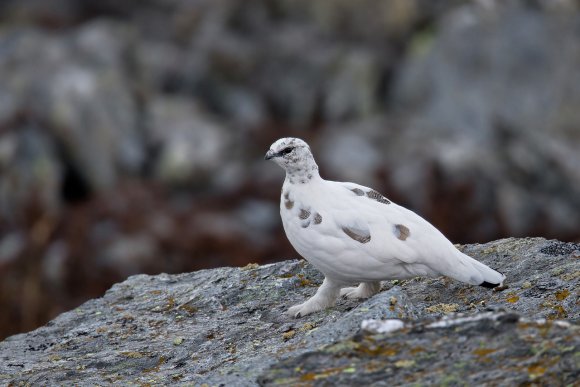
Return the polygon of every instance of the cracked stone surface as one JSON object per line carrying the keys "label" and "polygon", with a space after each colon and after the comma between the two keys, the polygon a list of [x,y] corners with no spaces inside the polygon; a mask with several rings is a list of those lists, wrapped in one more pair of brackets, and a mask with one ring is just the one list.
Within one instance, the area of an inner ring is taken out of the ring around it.
{"label": "cracked stone surface", "polygon": [[422,324],[387,335],[373,334],[360,334],[319,350],[307,353],[280,363],[271,368],[259,381],[264,385],[294,385],[307,382],[319,385],[367,385],[380,386],[403,385],[527,385],[526,383],[537,382],[541,385],[572,385],[580,376],[579,366],[580,328],[560,321],[523,321],[517,314],[503,313],[489,313],[474,321],[465,321],[455,324],[450,320],[448,325],[437,328]]}
{"label": "cracked stone surface", "polygon": [[[0,384],[84,384],[88,385],[206,383],[210,385],[290,385],[298,383],[324,385],[360,382],[376,385],[426,383],[469,384],[500,381],[517,383],[566,384],[578,379],[580,366],[579,317],[580,245],[538,238],[517,239],[511,238],[488,243],[462,246],[463,251],[506,274],[508,288],[498,291],[466,285],[446,278],[385,281],[379,294],[365,301],[340,299],[336,307],[296,320],[283,314],[286,309],[312,295],[323,277],[305,261],[292,260],[261,266],[252,264],[242,268],[220,268],[176,275],[134,276],[114,286],[103,296],[62,315],[35,331],[10,337],[0,343]],[[361,331],[361,321],[370,319],[401,319],[406,323],[403,329],[387,334]]]}

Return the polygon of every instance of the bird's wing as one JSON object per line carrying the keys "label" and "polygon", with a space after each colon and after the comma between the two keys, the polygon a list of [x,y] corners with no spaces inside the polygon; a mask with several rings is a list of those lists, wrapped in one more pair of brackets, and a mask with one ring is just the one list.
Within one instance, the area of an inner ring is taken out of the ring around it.
{"label": "bird's wing", "polygon": [[[333,207],[338,209],[333,214],[334,221],[341,228],[345,228],[362,237],[369,239],[368,243],[363,243],[361,247],[376,260],[384,262],[392,262],[396,260],[406,264],[415,264],[429,267],[435,273],[418,273],[427,274],[444,273],[452,263],[452,259],[457,251],[453,245],[444,235],[428,222],[418,215],[407,209],[398,205],[371,188],[352,183],[330,182],[329,188],[335,195],[328,195],[333,202],[340,201],[340,204],[333,203]],[[351,238],[356,243],[356,238]]]}

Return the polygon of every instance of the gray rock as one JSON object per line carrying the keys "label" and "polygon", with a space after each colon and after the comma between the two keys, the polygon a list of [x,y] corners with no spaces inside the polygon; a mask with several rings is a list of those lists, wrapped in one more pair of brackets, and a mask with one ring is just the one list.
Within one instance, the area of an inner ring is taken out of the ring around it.
{"label": "gray rock", "polygon": [[16,259],[20,253],[25,249],[26,241],[22,233],[16,232],[12,232],[0,238],[0,267]]}
{"label": "gray rock", "polygon": [[148,111],[147,136],[154,147],[159,148],[158,160],[153,166],[155,176],[158,180],[170,184],[181,184],[193,181],[199,184],[212,179],[217,179],[213,174],[217,172],[223,160],[230,158],[226,154],[226,149],[229,149],[230,137],[224,127],[204,113],[189,99],[169,96],[160,96],[148,102]]}
{"label": "gray rock", "polygon": [[374,386],[409,385],[485,385],[489,384],[516,385],[535,383],[542,385],[567,385],[578,381],[580,365],[578,354],[580,350],[580,327],[561,321],[527,320],[514,313],[487,313],[472,319],[462,318],[448,320],[443,324],[430,324],[416,325],[391,334],[362,334],[318,350],[278,363],[259,378],[259,385],[290,386],[305,382],[311,385],[370,385]]}
{"label": "gray rock", "polygon": [[[134,276],[110,289],[102,298],[90,301],[32,332],[13,336],[0,343],[0,383],[54,384],[205,383],[216,385],[294,384],[298,381],[346,384],[361,382],[398,384],[419,381],[438,383],[468,379],[473,383],[502,380],[517,382],[568,383],[578,376],[578,327],[572,324],[580,318],[577,289],[580,281],[580,245],[536,238],[501,240],[482,245],[467,245],[463,250],[506,274],[509,288],[502,291],[473,287],[442,278],[384,282],[382,292],[365,301],[340,300],[336,307],[296,320],[282,314],[287,308],[311,295],[323,277],[305,261],[288,261],[261,266],[249,265],[243,268],[221,268],[177,275]],[[359,331],[363,319],[403,319],[407,323],[401,331],[381,335]],[[439,322],[439,317],[452,313]]]}
{"label": "gray rock", "polygon": [[133,173],[140,168],[144,157],[140,138],[137,129],[136,105],[127,78],[124,60],[131,33],[130,29],[111,22],[94,22],[82,26],[68,36],[44,34],[40,29],[26,28],[0,31],[0,49],[4,53],[0,58],[0,73],[5,78],[0,96],[0,100],[5,102],[0,110],[0,124],[13,128],[13,124],[22,114],[48,133],[61,152],[60,156],[73,166],[92,189],[99,190],[112,187],[121,173]]}
{"label": "gray rock", "polygon": [[271,232],[276,229],[278,225],[277,221],[279,216],[279,206],[275,203],[268,201],[249,200],[243,202],[241,206],[231,216],[238,219],[242,224],[241,231],[247,239],[255,243],[263,245],[267,244],[268,240],[271,236]]}
{"label": "gray rock", "polygon": [[40,128],[34,125],[26,125],[13,132],[9,132],[0,137],[0,217],[5,221],[13,221],[22,217],[31,204],[43,209],[47,215],[53,216],[61,209],[60,188],[63,176],[63,169],[58,159],[57,150],[46,133]]}
{"label": "gray rock", "polygon": [[42,264],[42,276],[43,280],[50,284],[54,289],[61,289],[66,281],[65,277],[67,260],[69,257],[69,252],[66,244],[61,240],[59,240],[54,242],[48,247],[46,252],[43,257]]}
{"label": "gray rock", "polygon": [[373,172],[377,170],[380,157],[370,141],[363,137],[354,133],[344,133],[339,136],[333,135],[328,137],[326,141],[322,141],[323,145],[321,151],[320,158],[325,164],[329,166],[328,173],[340,176],[340,179],[346,181],[355,181],[360,184],[371,186],[375,186],[373,179]]}
{"label": "gray rock", "polygon": [[359,119],[364,119],[379,109],[376,93],[377,86],[380,82],[382,63],[377,53],[370,50],[353,50],[338,56],[334,62],[329,75],[325,92],[323,110],[326,120],[332,123],[339,122],[352,117]]}
{"label": "gray rock", "polygon": [[125,276],[137,273],[141,267],[146,267],[147,263],[155,261],[158,255],[159,251],[156,240],[152,238],[149,234],[142,233],[134,235],[120,235],[115,239],[109,243],[102,246],[99,255],[99,265],[112,269],[117,270]]}
{"label": "gray rock", "polygon": [[[437,22],[438,32],[423,40],[422,49],[410,50],[398,73],[392,95],[392,101],[406,121],[403,134],[392,145],[389,152],[406,161],[418,157],[418,161],[406,166],[393,160],[394,185],[406,194],[408,201],[425,213],[430,211],[427,196],[467,196],[465,207],[459,211],[480,219],[474,233],[482,239],[489,239],[493,230],[504,229],[508,235],[547,234],[547,228],[560,235],[577,233],[580,217],[580,156],[577,151],[578,137],[575,129],[579,112],[571,106],[580,104],[580,72],[573,70],[580,66],[580,54],[575,48],[580,20],[577,4],[573,2],[541,2],[537,7],[524,1],[470,3],[454,10]],[[422,196],[426,185],[432,192]],[[421,171],[433,171],[430,176]]]}
{"label": "gray rock", "polygon": [[[144,176],[172,184],[194,183],[196,191],[238,192],[249,186],[271,187],[275,180],[250,164],[275,137],[289,134],[303,136],[321,145],[321,169],[336,177],[372,185],[422,213],[456,240],[489,240],[500,235],[550,235],[569,240],[577,239],[580,220],[580,157],[578,151],[579,56],[575,46],[579,14],[576,2],[569,0],[555,2],[428,0],[299,2],[278,0],[268,4],[256,1],[200,2],[160,1],[134,2],[56,0],[48,5],[34,1],[0,2],[0,20],[5,21],[0,32],[0,125],[7,128],[2,137],[17,129],[21,117],[39,124],[62,153],[57,157],[62,169],[73,167],[92,189],[113,188],[120,178]],[[233,143],[237,145],[227,158],[216,156]],[[54,24],[49,33],[33,24]],[[20,203],[7,202],[7,207],[19,207]],[[468,215],[455,220],[456,213]],[[464,228],[466,218],[473,226]]]}

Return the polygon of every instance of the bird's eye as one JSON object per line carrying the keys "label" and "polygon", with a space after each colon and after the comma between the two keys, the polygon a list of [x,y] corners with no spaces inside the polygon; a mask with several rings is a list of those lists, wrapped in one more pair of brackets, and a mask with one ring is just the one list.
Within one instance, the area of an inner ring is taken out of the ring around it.
{"label": "bird's eye", "polygon": [[290,153],[291,153],[294,148],[292,147],[288,147],[284,149],[280,152],[282,155],[286,155]]}

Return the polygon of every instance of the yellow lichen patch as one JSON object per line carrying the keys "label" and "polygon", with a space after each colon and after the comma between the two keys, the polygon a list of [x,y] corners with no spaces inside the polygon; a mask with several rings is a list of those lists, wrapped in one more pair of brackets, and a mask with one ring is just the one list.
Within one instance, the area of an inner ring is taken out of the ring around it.
{"label": "yellow lichen patch", "polygon": [[295,336],[296,332],[295,330],[290,330],[286,332],[285,331],[282,335],[282,339],[283,337],[284,341],[286,341],[291,339]]}
{"label": "yellow lichen patch", "polygon": [[515,303],[520,300],[519,296],[513,293],[511,293],[507,295],[506,302],[511,303]]}
{"label": "yellow lichen patch", "polygon": [[459,305],[454,303],[452,304],[447,304],[441,303],[426,308],[427,313],[452,313],[457,311],[459,307]]}
{"label": "yellow lichen patch", "polygon": [[543,367],[537,364],[534,364],[528,367],[528,372],[531,378],[533,379],[541,376],[546,372],[546,368]]}
{"label": "yellow lichen patch", "polygon": [[527,289],[532,287],[532,286],[531,282],[527,281],[523,283],[521,287],[523,288],[521,289]]}
{"label": "yellow lichen patch", "polygon": [[[542,338],[546,338],[550,331],[552,326],[553,325],[551,321],[547,321],[543,324],[538,324],[537,327],[539,334]],[[550,320],[550,318],[547,319]]]}
{"label": "yellow lichen patch", "polygon": [[552,275],[554,276],[561,275],[564,271],[564,269],[560,267],[560,268],[553,269],[551,272]]}
{"label": "yellow lichen patch", "polygon": [[422,347],[415,347],[411,348],[409,352],[414,355],[421,352],[423,352],[426,350]]}
{"label": "yellow lichen patch", "polygon": [[343,342],[339,342],[327,348],[326,351],[329,353],[337,353],[357,350],[360,346],[360,344],[348,340]]}
{"label": "yellow lichen patch", "polygon": [[328,377],[341,372],[344,372],[345,368],[329,368],[316,373],[310,372],[305,374],[300,377],[300,381],[312,381],[314,380],[328,378]]}
{"label": "yellow lichen patch", "polygon": [[311,281],[306,278],[305,278],[303,274],[298,274],[299,281],[300,281],[299,283],[301,287],[316,287],[317,285],[311,282]]}
{"label": "yellow lichen patch", "polygon": [[415,362],[414,360],[410,360],[404,359],[405,360],[400,360],[395,362],[395,366],[398,368],[408,368],[413,366],[414,364],[415,366]]}
{"label": "yellow lichen patch", "polygon": [[54,362],[62,360],[62,357],[56,354],[52,354],[54,355],[51,355],[47,358],[51,361]]}
{"label": "yellow lichen patch", "polygon": [[541,307],[545,307],[550,308],[554,306],[554,305],[555,304],[550,301],[545,301],[540,304]]}
{"label": "yellow lichen patch", "polygon": [[178,337],[173,340],[173,344],[177,346],[182,344],[184,340],[184,338],[182,337]]}
{"label": "yellow lichen patch", "polygon": [[316,379],[316,374],[311,372],[305,374],[300,377],[300,381],[312,381]]}
{"label": "yellow lichen patch", "polygon": [[491,247],[492,248],[490,248],[485,249],[481,252],[486,255],[492,254],[496,252],[496,248],[495,247]]}
{"label": "yellow lichen patch", "polygon": [[556,305],[551,308],[556,312],[554,312],[547,316],[547,320],[563,319],[568,317],[568,313],[565,308],[564,308],[560,305]]}
{"label": "yellow lichen patch", "polygon": [[580,277],[580,271],[575,271],[575,272],[564,274],[560,276],[560,278],[566,281],[570,281]]}
{"label": "yellow lichen patch", "polygon": [[143,370],[144,373],[155,372],[159,372],[159,367],[165,363],[166,363],[167,359],[163,356],[161,356],[158,361],[157,365],[153,367],[149,368]]}
{"label": "yellow lichen patch", "polygon": [[315,328],[316,328],[316,324],[309,322],[307,322],[298,330],[303,331],[309,331]]}
{"label": "yellow lichen patch", "polygon": [[175,308],[176,304],[175,298],[173,296],[169,296],[166,301],[167,302],[166,305],[159,311],[165,312],[169,311]]}
{"label": "yellow lichen patch", "polygon": [[485,348],[477,348],[479,349],[475,349],[472,353],[477,356],[480,357],[487,356],[487,355],[497,351],[497,349]]}
{"label": "yellow lichen patch", "polygon": [[245,270],[243,271],[255,269],[259,268],[259,264],[255,263],[248,263],[247,265],[241,268],[241,270]]}
{"label": "yellow lichen patch", "polygon": [[145,355],[141,353],[134,351],[124,351],[126,352],[121,352],[121,356],[122,355],[128,358],[134,358],[136,359],[141,358]]}
{"label": "yellow lichen patch", "polygon": [[365,372],[370,373],[376,372],[382,370],[384,370],[385,365],[383,361],[379,361],[371,359],[369,359],[369,361],[364,363],[363,366]]}
{"label": "yellow lichen patch", "polygon": [[178,307],[179,310],[183,310],[187,312],[191,315],[198,311],[198,308],[195,307],[187,304],[183,304]]}
{"label": "yellow lichen patch", "polygon": [[564,300],[565,299],[570,295],[570,291],[568,289],[564,289],[560,291],[557,291],[555,295],[557,300],[560,301]]}
{"label": "yellow lichen patch", "polygon": [[362,351],[373,356],[377,355],[390,356],[394,356],[398,353],[398,349],[390,347],[384,347],[378,346],[380,347],[366,348]]}
{"label": "yellow lichen patch", "polygon": [[237,348],[235,344],[234,343],[230,343],[226,345],[225,349],[231,354],[235,354],[237,352]]}

